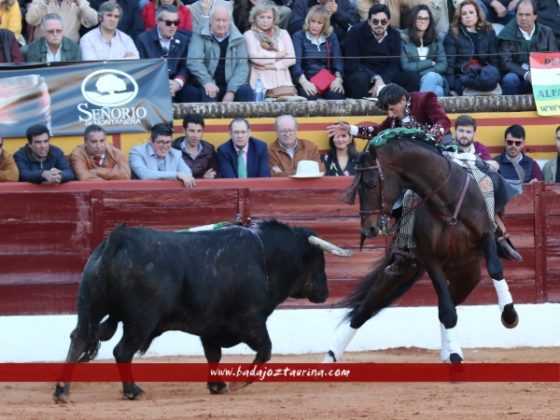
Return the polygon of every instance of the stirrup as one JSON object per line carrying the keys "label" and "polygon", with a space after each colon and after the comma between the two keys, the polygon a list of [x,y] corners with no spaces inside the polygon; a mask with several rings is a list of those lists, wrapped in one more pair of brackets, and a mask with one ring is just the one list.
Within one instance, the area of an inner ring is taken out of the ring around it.
{"label": "stirrup", "polygon": [[393,251],[394,258],[393,262],[389,265],[385,267],[384,272],[391,275],[401,275],[405,273],[410,267],[415,265],[415,260],[411,252],[401,249],[397,249]]}

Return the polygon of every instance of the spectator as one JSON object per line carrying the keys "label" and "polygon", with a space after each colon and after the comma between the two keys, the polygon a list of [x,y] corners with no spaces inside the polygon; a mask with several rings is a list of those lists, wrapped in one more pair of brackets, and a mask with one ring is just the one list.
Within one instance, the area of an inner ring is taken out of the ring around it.
{"label": "spectator", "polygon": [[20,49],[19,45],[13,33],[6,29],[0,29],[0,63],[24,63],[25,61]]}
{"label": "spectator", "polygon": [[[141,9],[138,0],[110,0],[121,6],[121,16],[117,28],[120,31],[128,35],[134,40],[136,40],[137,36],[145,30],[141,15]],[[106,0],[92,0],[91,4],[94,9],[98,11],[101,6]]]}
{"label": "spectator", "polygon": [[354,6],[347,0],[295,0],[289,22],[288,29],[292,35],[301,30],[302,30],[306,15],[311,7],[319,3],[326,7],[331,16],[331,24],[340,42],[344,42],[348,31],[354,25],[359,24],[359,16]]}
{"label": "spectator", "polygon": [[402,51],[400,59],[402,69],[409,72],[416,74],[419,80],[419,89],[414,89],[422,92],[432,92],[440,97],[445,95],[448,90],[446,80],[443,76],[447,69],[447,59],[442,42],[439,40],[438,36],[430,9],[425,5],[418,5],[411,11],[410,18],[410,23],[407,29],[403,31],[401,37],[402,47]]}
{"label": "spectator", "polygon": [[558,152],[557,156],[553,159],[546,162],[543,168],[543,172],[544,178],[545,183],[560,183],[560,170],[557,169],[560,168],[560,126],[558,126],[555,133],[556,135],[556,147]]}
{"label": "spectator", "polygon": [[557,45],[560,49],[560,3],[556,0],[535,0],[537,7],[538,22],[543,25],[547,26],[551,28],[554,34],[556,39]]}
{"label": "spectator", "polygon": [[22,29],[22,19],[21,10],[19,4],[17,0],[0,0],[0,29],[4,29],[12,31],[16,39],[20,40]]}
{"label": "spectator", "polygon": [[100,5],[98,12],[99,16],[99,26],[85,34],[80,41],[80,45],[83,61],[130,59],[139,59],[139,53],[131,37],[125,33],[117,29],[118,23],[122,15],[123,11],[120,5],[111,1],[107,1]]}
{"label": "spectator", "polygon": [[[273,2],[263,1],[252,8],[249,20],[252,26],[243,36],[245,40],[250,64],[250,85],[254,89],[259,78],[267,92],[267,96],[292,96],[297,93],[292,81],[289,68],[294,65],[296,60],[293,43],[287,31],[278,27],[278,13]],[[278,95],[273,92],[277,88],[285,91]]]}
{"label": "spectator", "polygon": [[4,150],[3,146],[4,142],[2,137],[0,135],[0,182],[17,182],[19,179],[19,173],[18,168],[14,159],[11,154]]}
{"label": "spectator", "polygon": [[491,24],[486,21],[477,0],[463,0],[457,8],[451,25],[444,42],[445,49],[448,61],[447,72],[447,81],[452,95],[463,95],[464,79],[469,85],[468,71],[488,66],[494,66],[499,80],[499,76],[496,35]]}
{"label": "spectator", "polygon": [[368,20],[353,26],[349,31],[343,46],[344,54],[347,58],[345,62],[346,84],[347,96],[357,99],[367,96],[377,96],[380,89],[386,84],[394,81],[400,69],[401,42],[399,32],[389,26],[390,13],[388,7],[382,4],[376,4],[370,8]]}
{"label": "spectator", "polygon": [[[298,82],[298,94],[310,100],[316,100],[318,96],[327,99],[344,99],[344,89],[343,85],[344,69],[341,49],[336,35],[333,31],[330,21],[330,14],[324,6],[316,5],[310,8],[301,31],[296,32],[293,36],[293,40],[296,62],[292,69],[293,78]],[[336,76],[328,88],[321,93],[311,81],[314,75],[325,70]]]}
{"label": "spectator", "polygon": [[216,6],[220,5],[232,11],[233,7],[231,2],[227,0],[198,0],[188,5],[191,12],[192,24],[193,28],[193,32],[200,32],[209,22],[210,15]]}
{"label": "spectator", "polygon": [[84,144],[77,146],[71,153],[69,158],[71,167],[77,179],[83,181],[106,180],[126,180],[130,179],[131,173],[130,168],[125,158],[120,150],[114,147],[106,141],[106,133],[104,129],[97,125],[89,125],[84,132]]}
{"label": "spectator", "polygon": [[15,160],[19,170],[19,177],[20,181],[36,183],[37,184],[57,184],[74,180],[74,176],[70,167],[64,156],[63,151],[59,148],[50,144],[50,135],[49,130],[45,125],[37,124],[29,127],[26,132],[27,144],[19,149],[14,155]]}
{"label": "spectator", "polygon": [[189,76],[185,59],[187,55],[188,47],[191,37],[191,32],[189,31],[183,33],[177,31],[177,22],[179,22],[179,15],[176,7],[171,4],[164,4],[157,9],[157,27],[140,34],[137,39],[137,45],[139,52],[140,58],[165,58],[167,63],[169,80],[169,90],[174,102],[199,102],[199,92],[192,84],[192,80],[188,80]]}
{"label": "spectator", "polygon": [[477,123],[475,119],[467,115],[461,115],[456,119],[455,126],[455,140],[459,149],[463,153],[470,153],[474,155],[478,158],[484,161],[492,168],[496,171],[499,169],[498,163],[492,159],[488,149],[484,144],[474,140],[477,127]]}
{"label": "spectator", "polygon": [[498,172],[515,188],[521,193],[522,188],[522,183],[531,183],[544,180],[543,174],[537,162],[524,153],[525,145],[525,129],[520,125],[515,124],[509,127],[505,131],[505,148],[503,152],[494,158],[500,166]]}
{"label": "spectator", "polygon": [[281,115],[276,118],[275,127],[277,138],[275,142],[270,146],[268,152],[270,172],[272,177],[284,177],[294,175],[296,171],[298,162],[302,160],[312,160],[318,163],[322,172],[325,171],[317,146],[309,140],[299,139],[297,136],[297,121],[292,115]]}
{"label": "spectator", "polygon": [[355,147],[355,141],[353,136],[348,132],[328,136],[329,138],[329,150],[324,159],[324,163],[326,170],[326,175],[331,176],[348,176],[356,174],[357,156],[358,154]]}
{"label": "spectator", "polygon": [[181,152],[171,147],[173,141],[172,136],[173,131],[169,125],[162,123],[158,123],[152,127],[151,134],[151,142],[142,144],[131,149],[129,155],[129,161],[130,167],[133,173],[137,178],[147,180],[181,180],[186,188],[191,188],[195,186],[195,181],[192,175],[192,171],[186,164],[181,156]]}
{"label": "spectator", "polygon": [[67,37],[63,36],[63,23],[60,15],[53,13],[49,13],[42,18],[41,25],[41,31],[44,35],[23,48],[23,53],[27,62],[33,63],[36,62],[54,62],[81,61],[81,52],[78,44]]}
{"label": "spectator", "polygon": [[[251,28],[251,24],[249,21],[249,16],[253,7],[265,0],[238,0],[234,2],[233,11],[233,19],[235,24],[242,34]],[[292,0],[273,0],[278,13],[278,26],[282,29],[287,29],[291,13],[291,8],[287,6],[292,3]]]}
{"label": "spectator", "polygon": [[230,139],[218,147],[217,152],[220,170],[220,176],[223,178],[238,178],[269,177],[270,173],[268,162],[267,143],[251,136],[251,131],[250,126],[247,120],[243,118],[235,118],[230,123],[229,127]]}
{"label": "spectator", "polygon": [[519,1],[520,0],[479,0],[479,4],[484,15],[487,21],[501,25],[505,25],[512,20],[515,16],[515,8]]}
{"label": "spectator", "polygon": [[43,17],[48,14],[52,13],[56,13],[60,15],[63,23],[64,35],[77,43],[80,38],[80,26],[83,25],[86,29],[95,26],[98,22],[98,16],[95,10],[92,8],[87,0],[33,0],[29,8],[25,17],[28,24],[36,26],[33,39],[39,39],[43,34],[40,24]]}
{"label": "spectator", "polygon": [[533,0],[522,0],[517,4],[515,20],[510,21],[500,32],[498,36],[498,50],[501,64],[504,75],[501,84],[502,90],[505,95],[527,94],[532,92],[531,75],[529,64],[529,52],[557,52],[558,48],[553,32],[550,28],[537,22],[537,10]]}
{"label": "spectator", "polygon": [[247,51],[243,37],[232,23],[231,8],[219,4],[212,9],[209,23],[203,28],[200,33],[194,32],[189,48],[187,60],[187,67],[196,79],[202,102],[215,102],[220,101],[224,102],[241,101],[248,102],[253,100],[253,92],[251,88],[246,82],[249,75],[249,65],[247,59]]}
{"label": "spectator", "polygon": [[173,143],[172,147],[181,151],[183,159],[190,168],[195,178],[199,178],[212,179],[217,177],[219,171],[217,155],[213,145],[206,141],[202,140],[205,124],[204,118],[199,114],[188,114],[183,119],[183,125],[185,136],[177,138]]}
{"label": "spectator", "polygon": [[176,27],[179,32],[187,32],[189,35],[192,30],[192,22],[190,9],[181,2],[181,0],[149,0],[142,9],[142,18],[146,31],[156,27],[157,21],[156,11],[163,5],[171,5],[175,6],[177,10],[179,25]]}

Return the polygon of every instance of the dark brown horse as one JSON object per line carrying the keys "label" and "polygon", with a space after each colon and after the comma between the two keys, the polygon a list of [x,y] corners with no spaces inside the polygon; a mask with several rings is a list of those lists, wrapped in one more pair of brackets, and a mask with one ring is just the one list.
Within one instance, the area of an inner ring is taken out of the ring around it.
{"label": "dark brown horse", "polygon": [[464,169],[439,152],[431,138],[419,130],[402,132],[395,130],[387,137],[373,139],[367,151],[360,155],[356,175],[349,192],[347,201],[352,202],[356,192],[359,194],[362,238],[375,236],[385,230],[394,205],[400,198],[404,189],[411,189],[420,196],[421,200],[415,211],[414,239],[417,245],[416,256],[418,263],[402,275],[385,274],[384,268],[392,258],[394,243],[389,247],[384,260],[368,275],[345,302],[351,309],[347,317],[350,321],[349,328],[339,330],[336,343],[329,352],[325,361],[337,361],[358,328],[382,309],[388,306],[408,290],[426,271],[431,279],[438,298],[439,319],[442,325],[442,361],[460,362],[464,359],[456,334],[457,315],[456,306],[464,301],[481,280],[480,268],[481,258],[485,257],[487,270],[495,286],[502,315],[502,323],[512,329],[519,321],[503,273],[503,267],[497,253],[494,231],[489,219],[482,195],[476,183]]}

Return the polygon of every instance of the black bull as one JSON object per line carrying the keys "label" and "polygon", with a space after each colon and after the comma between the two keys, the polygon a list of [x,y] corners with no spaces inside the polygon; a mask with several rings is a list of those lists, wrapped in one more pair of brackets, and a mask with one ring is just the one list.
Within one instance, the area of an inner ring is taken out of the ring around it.
{"label": "black bull", "polygon": [[[123,225],[114,229],[109,238],[99,245],[90,257],[84,269],[78,297],[78,323],[71,335],[71,343],[66,362],[72,363],[89,361],[95,357],[101,341],[109,340],[115,333],[118,322],[123,322],[123,335],[113,352],[117,363],[130,363],[135,353],[146,351],[154,338],[169,330],[178,330],[200,336],[208,363],[218,363],[221,358],[221,348],[245,343],[256,352],[255,363],[264,363],[271,358],[271,342],[266,325],[267,318],[279,304],[289,297],[309,299],[313,303],[323,303],[328,296],[324,256],[320,247],[310,244],[309,237],[315,234],[306,228],[293,228],[275,221],[266,221],[249,228],[238,227],[195,233],[180,233],[164,232],[143,228],[129,228]],[[131,400],[144,393],[134,382],[123,382],[123,394]],[[54,396],[56,401],[65,402],[69,395],[69,382],[56,385]],[[224,382],[208,382],[211,393],[225,392],[228,388]]]}

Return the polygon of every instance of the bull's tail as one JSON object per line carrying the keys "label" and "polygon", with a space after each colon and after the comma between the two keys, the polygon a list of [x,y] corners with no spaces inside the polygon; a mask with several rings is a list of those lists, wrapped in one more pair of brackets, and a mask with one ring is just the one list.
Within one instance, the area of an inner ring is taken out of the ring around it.
{"label": "bull's tail", "polygon": [[[378,264],[375,269],[366,275],[362,281],[350,295],[342,301],[342,306],[351,308],[345,318],[346,321],[351,320],[354,328],[358,328],[369,319],[377,314],[378,312],[387,307],[409,290],[425,271],[422,267],[414,270],[409,270],[404,274],[400,276],[391,278],[386,275],[384,270],[392,257],[392,253],[388,252],[383,261]],[[377,286],[381,286],[381,281],[386,283],[379,289],[386,291],[384,297],[381,293],[376,296],[368,296],[372,288]]]}

